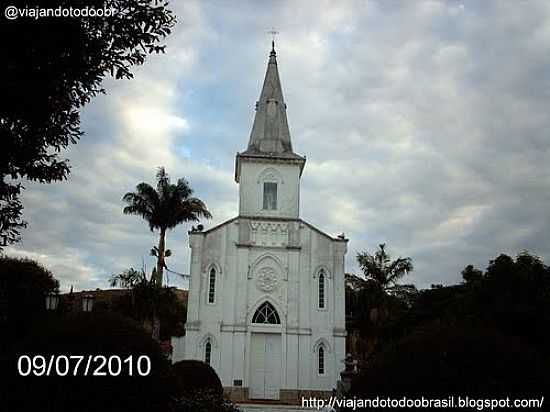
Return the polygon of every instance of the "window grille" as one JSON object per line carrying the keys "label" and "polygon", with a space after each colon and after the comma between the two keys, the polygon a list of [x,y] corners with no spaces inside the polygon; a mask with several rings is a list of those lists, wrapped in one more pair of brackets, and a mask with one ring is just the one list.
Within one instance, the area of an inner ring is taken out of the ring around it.
{"label": "window grille", "polygon": [[319,274],[318,281],[318,305],[320,309],[324,309],[325,307],[325,277],[324,272],[322,269]]}
{"label": "window grille", "polygon": [[269,302],[264,302],[258,309],[254,315],[252,322],[262,324],[280,324],[280,319],[278,314],[276,310]]}
{"label": "window grille", "polygon": [[215,301],[215,290],[216,276],[216,272],[214,268],[212,268],[209,275],[209,282],[208,299],[208,303],[214,303]]}
{"label": "window grille", "polygon": [[318,373],[321,375],[325,373],[325,367],[324,350],[323,346],[320,346],[318,350]]}
{"label": "window grille", "polygon": [[210,365],[211,359],[211,352],[212,348],[210,340],[208,340],[205,345],[205,355],[204,353],[205,363],[206,363],[209,365]]}

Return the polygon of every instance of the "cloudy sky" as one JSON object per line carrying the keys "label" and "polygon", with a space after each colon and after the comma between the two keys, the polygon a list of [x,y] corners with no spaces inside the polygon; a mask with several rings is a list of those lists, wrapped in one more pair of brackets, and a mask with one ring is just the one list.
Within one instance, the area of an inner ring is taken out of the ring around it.
{"label": "cloudy sky", "polygon": [[[358,272],[354,256],[362,250],[373,252],[379,243],[386,242],[391,254],[412,257],[416,269],[405,280],[421,287],[458,282],[462,268],[471,263],[483,269],[498,253],[516,254],[524,248],[550,260],[550,1],[362,1],[318,1],[258,2],[192,1],[173,1],[179,22],[169,39],[166,55],[151,56],[130,81],[105,80],[108,95],[98,97],[82,112],[83,139],[65,153],[73,165],[69,181],[48,185],[28,184],[24,195],[25,215],[29,223],[22,242],[7,252],[38,259],[60,279],[63,291],[107,287],[108,276],[131,266],[152,268],[155,262],[146,254],[159,239],[139,217],[122,215],[122,196],[140,181],[154,182],[155,168],[163,164],[174,178],[185,176],[215,216],[207,228],[238,214],[238,188],[233,179],[234,155],[246,147],[267,62],[271,38],[266,32],[276,27],[278,59],[294,149],[308,158],[302,181],[301,217],[332,235],[344,232],[350,238],[346,271]],[[167,265],[177,271],[188,273],[187,225],[168,233],[168,246],[174,252]],[[169,283],[186,286],[172,275]]]}

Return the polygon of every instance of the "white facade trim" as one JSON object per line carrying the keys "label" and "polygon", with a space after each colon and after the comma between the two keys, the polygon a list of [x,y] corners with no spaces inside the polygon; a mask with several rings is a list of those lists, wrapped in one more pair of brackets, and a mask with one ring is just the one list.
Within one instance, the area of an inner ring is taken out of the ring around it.
{"label": "white facade trim", "polygon": [[260,184],[264,182],[273,182],[277,183],[284,184],[284,180],[282,175],[276,168],[272,167],[267,167],[264,169],[258,174],[257,183]]}

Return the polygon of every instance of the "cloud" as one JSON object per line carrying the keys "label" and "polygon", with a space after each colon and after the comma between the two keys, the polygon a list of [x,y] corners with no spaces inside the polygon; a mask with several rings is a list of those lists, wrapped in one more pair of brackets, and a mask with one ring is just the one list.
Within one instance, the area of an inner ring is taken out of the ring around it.
{"label": "cloud", "polygon": [[[155,264],[146,254],[158,239],[138,217],[122,215],[121,196],[142,181],[153,182],[155,168],[163,164],[174,178],[185,176],[215,215],[211,226],[238,214],[238,189],[233,180],[234,154],[246,146],[253,118],[253,110],[265,72],[270,39],[266,31],[278,21],[277,52],[294,149],[308,158],[302,181],[301,216],[330,234],[346,233],[350,240],[346,269],[356,273],[355,254],[386,241],[391,254],[413,257],[415,270],[406,280],[422,287],[435,283],[456,283],[464,266],[471,263],[483,267],[499,253],[514,254],[525,248],[550,260],[550,215],[546,212],[550,203],[550,147],[548,142],[550,95],[550,6],[548,2],[380,2],[288,2],[263,3],[247,2],[237,9],[223,3],[188,2],[174,4],[180,22],[168,41],[167,55],[151,56],[130,81],[105,81],[108,95],[98,97],[82,112],[85,137],[67,153],[73,167],[69,181],[50,185],[29,184],[24,199],[26,218],[31,222],[22,243],[10,249],[10,253],[29,254],[50,267],[65,285],[105,287],[108,276],[128,267]],[[180,273],[188,273],[187,228],[182,226],[168,234],[168,243],[174,254],[168,265]]]}
{"label": "cloud", "polygon": [[85,263],[80,250],[76,249],[73,250],[67,249],[65,254],[61,255],[50,255],[31,251],[20,248],[7,247],[6,251],[8,255],[21,258],[27,258],[38,261],[46,267],[59,279],[57,274],[61,273],[65,275],[61,280],[60,289],[61,292],[68,292],[71,286],[77,284],[81,290],[87,290],[95,289],[98,284],[97,282],[101,280],[96,277],[97,272],[96,268]]}

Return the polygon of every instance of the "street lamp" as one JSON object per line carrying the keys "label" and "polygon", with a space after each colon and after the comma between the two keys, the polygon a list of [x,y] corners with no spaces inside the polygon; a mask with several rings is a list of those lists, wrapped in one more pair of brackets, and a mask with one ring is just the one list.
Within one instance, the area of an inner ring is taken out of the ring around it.
{"label": "street lamp", "polygon": [[59,303],[59,295],[56,293],[50,293],[45,296],[46,305],[46,309],[49,311],[56,311]]}
{"label": "street lamp", "polygon": [[90,294],[85,294],[87,295],[83,295],[82,300],[82,310],[85,312],[91,312],[93,307],[94,301],[94,296]]}

